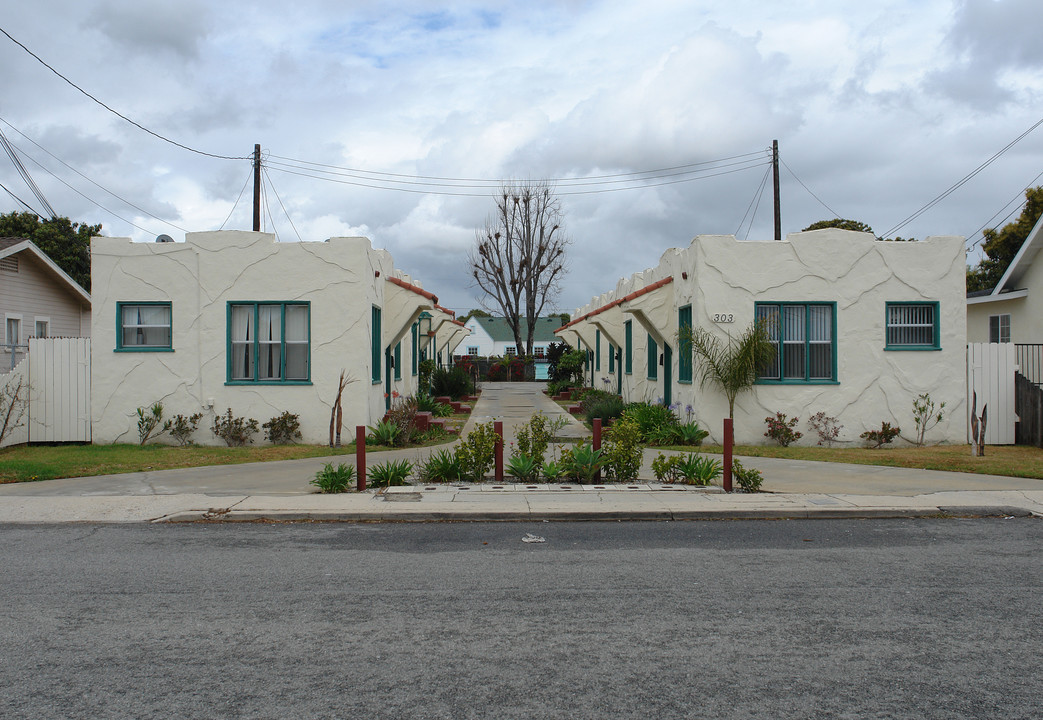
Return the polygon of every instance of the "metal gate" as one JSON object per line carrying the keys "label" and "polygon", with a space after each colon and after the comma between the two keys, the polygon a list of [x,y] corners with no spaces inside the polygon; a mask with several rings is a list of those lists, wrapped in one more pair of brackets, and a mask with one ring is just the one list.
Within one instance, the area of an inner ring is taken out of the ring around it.
{"label": "metal gate", "polygon": [[1017,418],[1015,411],[1015,346],[1008,343],[974,343],[968,345],[967,353],[968,423],[968,443],[972,440],[970,436],[972,399],[976,397],[976,412],[980,417],[983,407],[987,407],[987,419],[985,443],[991,445],[1015,444],[1015,425]]}

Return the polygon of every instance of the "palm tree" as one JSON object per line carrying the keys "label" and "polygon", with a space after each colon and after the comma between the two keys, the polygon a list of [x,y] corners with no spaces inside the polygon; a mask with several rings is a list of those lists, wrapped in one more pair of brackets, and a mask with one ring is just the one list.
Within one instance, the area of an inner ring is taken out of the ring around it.
{"label": "palm tree", "polygon": [[717,386],[728,398],[730,420],[734,418],[734,405],[737,395],[752,388],[757,378],[760,369],[774,361],[777,350],[769,335],[767,328],[763,321],[751,325],[738,339],[730,337],[725,341],[704,328],[683,328],[680,339],[682,349],[688,344],[699,362],[702,388],[708,385]]}

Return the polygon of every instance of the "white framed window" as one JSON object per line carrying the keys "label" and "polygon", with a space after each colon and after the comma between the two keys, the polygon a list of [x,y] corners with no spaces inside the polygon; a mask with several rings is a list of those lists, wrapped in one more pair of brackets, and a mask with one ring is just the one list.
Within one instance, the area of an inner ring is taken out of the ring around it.
{"label": "white framed window", "polygon": [[546,353],[546,347],[541,345],[535,345],[533,349],[533,353],[535,358],[544,358]]}
{"label": "white framed window", "polygon": [[476,356],[479,354],[479,350],[478,346],[467,346],[467,355],[472,356]]}
{"label": "white framed window", "polygon": [[989,316],[989,343],[1011,343],[1011,338],[1010,332],[1011,324],[1011,314],[1001,314]]}
{"label": "white framed window", "polygon": [[35,317],[35,330],[34,337],[39,338],[44,338],[49,337],[49,317]]}
{"label": "white framed window", "polygon": [[5,334],[4,341],[5,351],[10,352],[13,346],[21,345],[21,316],[8,314],[6,317],[5,328]]}
{"label": "white framed window", "polygon": [[505,351],[505,355],[510,356],[516,355],[516,346],[506,346]]}
{"label": "white framed window", "polygon": [[129,303],[117,302],[117,351],[151,352],[172,350],[171,331],[171,319],[172,311],[170,302],[157,302]]}

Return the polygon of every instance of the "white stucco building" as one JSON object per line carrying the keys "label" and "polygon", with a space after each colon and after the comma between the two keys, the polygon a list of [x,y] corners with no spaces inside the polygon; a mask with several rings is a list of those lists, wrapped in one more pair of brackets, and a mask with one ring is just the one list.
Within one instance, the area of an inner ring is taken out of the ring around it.
{"label": "white stucco building", "polygon": [[137,441],[136,409],[161,400],[166,415],[204,413],[194,440],[202,444],[221,444],[209,431],[214,416],[231,408],[234,414],[264,422],[286,411],[298,414],[305,443],[324,443],[328,441],[330,414],[342,369],[353,379],[343,395],[344,433],[350,437],[355,425],[372,425],[382,416],[393,395],[415,393],[418,359],[442,353],[448,357],[467,331],[420,284],[396,269],[388,252],[373,248],[367,238],[333,238],[324,242],[277,242],[272,234],[232,231],[189,233],[183,243],[135,243],[126,238],[94,238],[92,242],[92,426],[94,443]]}
{"label": "white stucco building", "polygon": [[739,395],[735,410],[735,438],[737,443],[766,443],[764,418],[780,411],[799,420],[805,444],[817,441],[804,425],[809,416],[822,410],[844,425],[840,439],[855,442],[863,431],[879,428],[882,421],[901,426],[905,438],[913,435],[912,403],[920,393],[928,392],[936,403],[946,402],[945,420],[928,434],[929,442],[966,442],[966,385],[965,254],[963,237],[931,237],[919,242],[883,242],[866,233],[829,229],[788,235],[783,242],[738,242],[734,236],[697,236],[688,247],[667,250],[657,266],[629,277],[574,312],[574,320],[557,332],[560,337],[591,352],[591,385],[620,393],[627,400],[658,400],[692,407],[697,421],[719,441],[728,408],[724,395],[713,387],[702,388],[691,357],[678,352],[678,331],[683,326],[703,327],[723,337],[739,335],[758,318],[770,320],[779,352],[774,366],[766,369],[752,392]]}

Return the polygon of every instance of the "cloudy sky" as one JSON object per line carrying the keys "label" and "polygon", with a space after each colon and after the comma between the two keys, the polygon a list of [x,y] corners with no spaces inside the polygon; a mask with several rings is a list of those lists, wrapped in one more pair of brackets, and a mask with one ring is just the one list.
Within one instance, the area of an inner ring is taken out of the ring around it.
{"label": "cloudy sky", "polygon": [[[163,232],[181,241],[186,231],[251,228],[249,155],[258,142],[265,157],[265,228],[287,241],[362,234],[393,253],[396,264],[460,312],[479,304],[466,269],[466,252],[492,208],[491,187],[501,180],[554,179],[563,204],[571,247],[570,273],[556,307],[567,312],[700,233],[723,233],[765,241],[772,233],[770,179],[761,194],[771,141],[780,141],[783,233],[838,215],[869,223],[879,235],[971,235],[1016,213],[1025,187],[1043,182],[1043,127],[1030,133],[941,202],[899,226],[1043,118],[1043,4],[1038,0],[724,1],[532,0],[523,3],[354,1],[40,0],[6,8],[0,27],[64,76],[114,110],[186,150],[135,127],[67,84],[11,39],[0,35],[0,126],[57,214],[103,226],[103,234],[150,241]],[[42,208],[5,154],[0,156],[0,184],[37,210]],[[0,212],[25,209],[18,200],[0,189]]]}

